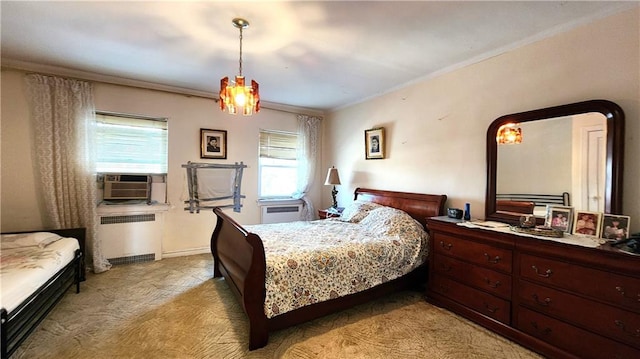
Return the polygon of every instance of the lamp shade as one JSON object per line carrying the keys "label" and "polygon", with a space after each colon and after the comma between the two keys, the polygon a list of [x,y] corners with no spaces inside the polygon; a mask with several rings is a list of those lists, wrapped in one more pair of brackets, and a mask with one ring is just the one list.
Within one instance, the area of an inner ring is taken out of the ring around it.
{"label": "lamp shade", "polygon": [[325,185],[341,185],[340,181],[338,171],[335,167],[331,167],[328,171],[325,183]]}

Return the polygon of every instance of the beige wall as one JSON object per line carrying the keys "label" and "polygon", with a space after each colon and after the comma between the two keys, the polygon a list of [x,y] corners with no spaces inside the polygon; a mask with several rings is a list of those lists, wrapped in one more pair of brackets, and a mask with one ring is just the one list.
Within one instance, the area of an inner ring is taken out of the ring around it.
{"label": "beige wall", "polygon": [[[221,112],[214,100],[96,82],[94,89],[96,110],[168,118],[169,130],[169,162],[167,183],[168,201],[172,205],[165,217],[163,253],[168,255],[191,252],[208,248],[211,233],[215,224],[215,216],[208,210],[195,215],[184,210],[183,201],[188,199],[186,184],[186,170],[180,166],[188,162],[231,163],[243,161],[248,167],[244,170],[242,192],[246,197],[241,214],[227,210],[238,222],[246,224],[260,223],[260,211],[257,205],[257,162],[259,129],[271,129],[297,132],[296,114],[266,109],[251,117],[231,116]],[[25,95],[24,72],[11,70],[2,70],[2,82],[1,203],[2,210],[1,226],[3,231],[24,230],[43,228],[43,207],[39,200],[32,154],[32,129]],[[228,131],[227,161],[200,159],[199,128],[219,129]],[[311,193],[312,202],[319,204],[320,186]],[[322,181],[323,170],[318,168],[316,182]]]}
{"label": "beige wall", "polygon": [[[362,187],[444,194],[449,196],[447,206],[463,208],[465,202],[470,202],[472,216],[483,218],[486,180],[485,136],[489,124],[501,115],[591,99],[608,99],[620,105],[626,116],[624,187],[623,213],[632,216],[631,225],[633,233],[640,231],[640,140],[640,68],[639,9],[635,8],[559,35],[519,48],[470,66],[423,81],[376,98],[329,114],[325,126],[325,167],[335,165],[339,170],[343,185],[338,187],[340,204],[349,201],[355,187]],[[387,134],[387,160],[364,160],[364,129],[384,126]],[[330,203],[329,189],[324,189],[322,199],[325,206]]]}

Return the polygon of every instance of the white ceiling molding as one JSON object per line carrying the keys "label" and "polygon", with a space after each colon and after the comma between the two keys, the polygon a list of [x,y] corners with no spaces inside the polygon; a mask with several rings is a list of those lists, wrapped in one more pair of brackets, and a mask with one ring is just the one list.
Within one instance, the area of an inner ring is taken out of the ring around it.
{"label": "white ceiling molding", "polygon": [[[211,99],[217,103],[219,101],[218,94],[209,93],[186,88],[165,85],[137,80],[98,74],[71,69],[16,60],[3,58],[0,60],[2,69],[13,69],[30,73],[30,72],[96,82],[151,90],[202,98]],[[297,114],[305,114],[319,116],[326,115],[323,111],[269,102],[261,101],[261,108],[265,109]]]}

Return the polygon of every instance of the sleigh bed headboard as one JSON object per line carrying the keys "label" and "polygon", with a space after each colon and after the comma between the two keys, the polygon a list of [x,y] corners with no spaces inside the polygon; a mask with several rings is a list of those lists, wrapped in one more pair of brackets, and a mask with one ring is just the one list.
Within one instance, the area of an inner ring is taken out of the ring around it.
{"label": "sleigh bed headboard", "polygon": [[447,196],[445,195],[422,194],[416,193],[400,192],[360,188],[356,188],[354,195],[354,200],[361,200],[368,201],[391,207],[397,208],[406,212],[422,224],[426,226],[426,218],[430,217],[439,216],[444,214],[444,207]]}
{"label": "sleigh bed headboard", "polygon": [[[569,192],[564,192],[560,194],[496,194],[496,210],[501,211],[524,213],[543,214],[547,205],[558,206],[569,206],[571,205]],[[521,205],[526,203],[532,204],[530,210],[523,211]],[[521,208],[514,211],[515,207]]]}

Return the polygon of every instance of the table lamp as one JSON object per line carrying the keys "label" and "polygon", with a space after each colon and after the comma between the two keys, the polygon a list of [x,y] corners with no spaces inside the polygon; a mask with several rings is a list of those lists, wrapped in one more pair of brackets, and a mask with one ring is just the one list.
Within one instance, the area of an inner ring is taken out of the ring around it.
{"label": "table lamp", "polygon": [[338,171],[335,167],[332,166],[328,171],[325,183],[325,185],[333,185],[332,196],[333,203],[331,208],[336,209],[337,209],[337,203],[336,196],[338,192],[335,186],[341,184],[340,181]]}

